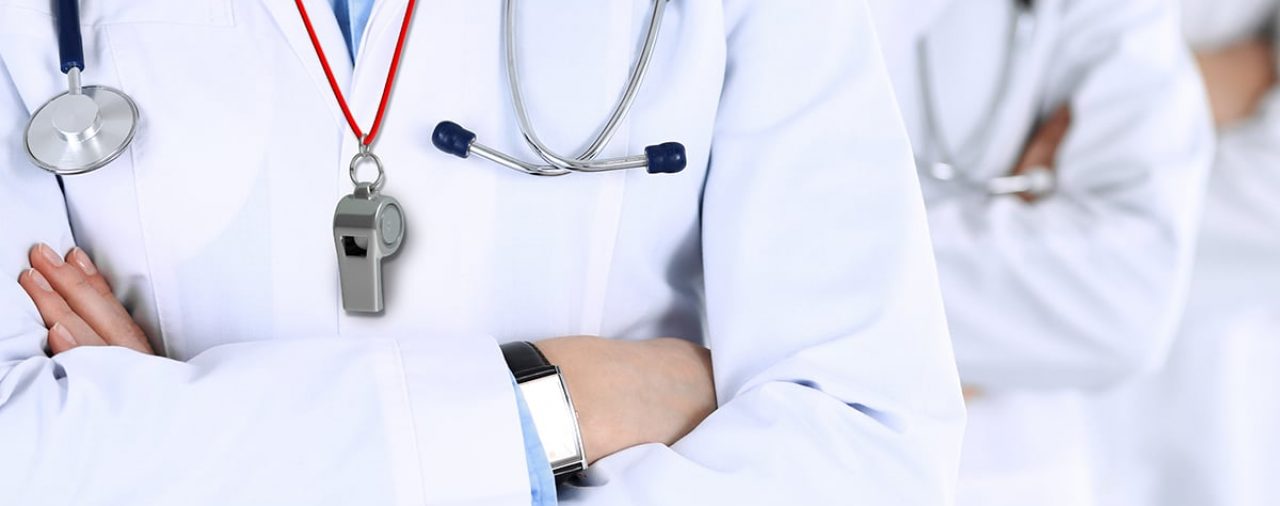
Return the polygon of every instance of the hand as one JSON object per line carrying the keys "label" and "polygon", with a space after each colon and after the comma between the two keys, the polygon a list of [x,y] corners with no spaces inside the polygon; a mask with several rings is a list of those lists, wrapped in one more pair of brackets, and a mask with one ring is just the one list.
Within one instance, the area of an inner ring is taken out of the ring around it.
{"label": "hand", "polygon": [[535,344],[551,362],[560,367],[576,409],[588,461],[592,462],[626,448],[647,443],[673,444],[691,431],[717,407],[709,350],[705,348],[679,339],[666,338],[640,341],[611,340],[597,337],[575,336],[541,341]]}
{"label": "hand", "polygon": [[39,244],[29,252],[29,261],[33,268],[25,271],[19,276],[19,283],[34,302],[49,332],[48,341],[51,354],[55,355],[80,346],[123,346],[143,353],[154,354],[145,335],[113,294],[107,282],[82,249],[74,248],[63,258],[47,245]]}
{"label": "hand", "polygon": [[1210,53],[1200,53],[1196,56],[1203,78],[1216,125],[1220,126],[1244,119],[1253,114],[1262,98],[1276,82],[1276,72],[1272,46],[1267,40],[1250,39]]}
{"label": "hand", "polygon": [[[1021,175],[1034,168],[1054,170],[1056,164],[1057,152],[1071,124],[1071,111],[1065,104],[1057,110],[1049,119],[1041,124],[1028,142],[1013,171],[1012,175]],[[1023,193],[1018,196],[1028,203],[1034,202],[1038,196],[1028,193]]]}

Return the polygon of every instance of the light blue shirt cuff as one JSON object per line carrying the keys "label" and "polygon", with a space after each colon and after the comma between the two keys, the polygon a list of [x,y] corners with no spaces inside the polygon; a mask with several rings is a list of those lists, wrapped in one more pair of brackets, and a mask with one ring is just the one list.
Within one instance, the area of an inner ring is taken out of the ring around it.
{"label": "light blue shirt cuff", "polygon": [[538,434],[528,407],[524,399],[520,388],[515,384],[513,379],[523,435],[524,439],[531,492],[531,504],[535,506],[555,506],[557,502],[557,496],[554,475]]}

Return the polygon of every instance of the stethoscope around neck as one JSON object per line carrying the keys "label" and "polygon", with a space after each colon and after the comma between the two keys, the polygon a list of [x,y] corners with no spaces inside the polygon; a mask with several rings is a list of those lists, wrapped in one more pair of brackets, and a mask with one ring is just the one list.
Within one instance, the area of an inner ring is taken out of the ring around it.
{"label": "stethoscope around neck", "polygon": [[[1031,194],[1038,197],[1052,193],[1056,184],[1056,178],[1053,171],[1045,167],[1034,167],[1021,174],[996,177],[981,181],[967,176],[964,167],[971,168],[976,157],[963,161],[949,148],[955,144],[950,143],[944,134],[933,99],[935,88],[926,40],[922,37],[917,46],[922,99],[930,143],[924,151],[927,157],[918,164],[924,174],[933,179],[966,187],[974,191],[995,195]],[[964,145],[980,147],[972,153],[985,154],[993,144],[994,124],[1012,85],[1017,64],[1016,53],[1028,47],[1034,38],[1036,25],[1033,0],[1015,0],[1015,13],[1011,28],[1009,49],[1005,57],[995,97],[982,119],[976,138]]]}
{"label": "stethoscope around neck", "polygon": [[473,155],[523,173],[540,176],[561,176],[573,173],[592,173],[644,168],[650,173],[676,173],[682,171],[687,163],[685,147],[679,143],[669,142],[645,147],[645,154],[616,158],[596,159],[616,132],[631,108],[647,73],[657,42],[666,5],[669,0],[654,0],[643,47],[632,69],[626,88],[605,125],[586,149],[576,157],[564,156],[547,147],[538,136],[527,111],[519,70],[515,0],[505,0],[505,32],[506,66],[511,96],[520,130],[525,142],[542,159],[542,163],[530,163],[478,142],[476,134],[453,122],[447,121],[439,123],[432,136],[433,144],[442,151],[463,158]]}
{"label": "stethoscope around neck", "polygon": [[90,172],[110,163],[123,153],[134,137],[139,117],[137,106],[124,92],[104,86],[81,86],[81,74],[85,68],[83,46],[79,23],[78,0],[56,0],[57,32],[62,72],[67,75],[68,91],[52,98],[38,109],[30,119],[23,138],[29,157],[38,166],[57,175],[71,175]]}

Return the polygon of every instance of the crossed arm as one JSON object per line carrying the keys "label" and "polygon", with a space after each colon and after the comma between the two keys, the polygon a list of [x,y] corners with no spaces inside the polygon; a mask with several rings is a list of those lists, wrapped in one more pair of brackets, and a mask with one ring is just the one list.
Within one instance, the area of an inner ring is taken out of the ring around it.
{"label": "crossed arm", "polygon": [[[1270,41],[1260,38],[1249,38],[1216,50],[1197,53],[1195,58],[1203,80],[1215,124],[1221,128],[1253,116],[1258,110],[1264,98],[1276,83],[1276,74],[1274,50]],[[1041,167],[1053,170],[1057,164],[1059,149],[1071,126],[1071,112],[1069,106],[1062,106],[1038,126],[1029,139],[1011,174],[1020,174],[1034,167]],[[981,388],[965,387],[966,400],[982,396]],[[1019,195],[1025,202],[1035,203],[1035,196]]]}
{"label": "crossed arm", "polygon": [[[668,338],[632,342],[588,336],[571,336],[546,340],[536,343],[553,363],[560,365],[578,410],[587,456],[592,461],[629,447],[647,443],[673,444],[700,423],[716,406],[709,353],[705,348],[682,340]],[[82,248],[74,248],[63,257],[46,244],[38,244],[29,253],[31,268],[24,271],[18,281],[35,304],[48,330],[50,354],[56,355],[83,346],[120,346],[140,353],[154,354],[146,336],[111,291],[111,287]]]}

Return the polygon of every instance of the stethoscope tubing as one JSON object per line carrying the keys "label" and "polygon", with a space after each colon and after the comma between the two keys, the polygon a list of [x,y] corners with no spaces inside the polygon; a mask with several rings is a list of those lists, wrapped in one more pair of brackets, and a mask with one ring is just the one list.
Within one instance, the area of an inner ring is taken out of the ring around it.
{"label": "stethoscope tubing", "polygon": [[[929,66],[930,61],[926,41],[920,40],[918,47],[918,72],[921,78],[921,91],[925,120],[930,141],[927,151],[930,159],[920,164],[921,170],[932,179],[960,185],[976,191],[994,195],[1008,195],[1028,193],[1042,195],[1052,191],[1055,181],[1054,173],[1047,168],[1035,168],[1023,174],[997,177],[984,181],[979,181],[967,178],[957,166],[957,156],[950,149],[950,144],[943,131],[933,99],[935,84]],[[997,119],[1005,97],[1009,94],[1016,76],[1015,70],[1018,66],[1018,53],[1030,44],[1037,32],[1033,1],[1029,0],[1017,0],[1015,18],[1010,37],[1010,48],[1005,58],[994,100],[985,113],[978,137],[964,144],[980,146],[979,153],[988,151],[993,141],[994,128],[989,128]]]}
{"label": "stethoscope tubing", "polygon": [[78,0],[56,0],[57,32],[61,70],[65,75],[73,68],[83,71],[84,67],[83,41],[79,25],[80,18]]}
{"label": "stethoscope tubing", "polygon": [[576,157],[567,157],[556,152],[544,144],[537,134],[526,105],[520,71],[516,0],[505,0],[504,29],[508,82],[517,121],[524,141],[544,163],[529,163],[478,142],[474,133],[453,122],[446,121],[438,124],[432,140],[440,150],[466,159],[471,154],[517,171],[538,176],[561,176],[576,172],[593,173],[644,168],[651,173],[672,173],[682,171],[687,163],[684,145],[671,142],[646,147],[645,154],[600,160],[596,159],[615,134],[630,111],[648,72],[659,38],[666,5],[670,0],[654,0],[643,47],[634,65],[623,93],[607,121],[583,153]]}

